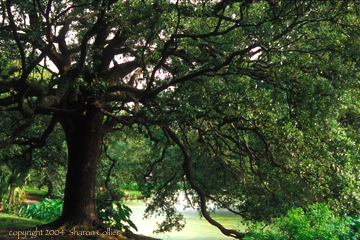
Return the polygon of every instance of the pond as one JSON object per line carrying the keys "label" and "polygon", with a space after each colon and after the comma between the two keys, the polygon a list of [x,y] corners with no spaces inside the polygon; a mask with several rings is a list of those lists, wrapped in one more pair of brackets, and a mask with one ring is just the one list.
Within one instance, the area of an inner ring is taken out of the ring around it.
{"label": "pond", "polygon": [[[179,232],[175,231],[164,235],[157,235],[153,234],[153,230],[157,228],[156,222],[160,222],[163,220],[160,218],[143,219],[143,214],[146,206],[144,202],[140,201],[129,201],[123,203],[131,208],[133,212],[131,216],[132,221],[136,224],[138,230],[137,234],[169,240],[189,240],[193,239],[200,240],[224,240],[235,239],[224,235],[215,227],[209,224],[204,218],[200,218],[199,212],[191,209],[185,209],[185,211],[181,205],[176,208],[185,216],[186,220],[186,224],[184,229]],[[211,214],[213,218],[228,228],[245,230],[245,228],[241,223],[241,218],[238,216],[225,210],[218,210]]]}

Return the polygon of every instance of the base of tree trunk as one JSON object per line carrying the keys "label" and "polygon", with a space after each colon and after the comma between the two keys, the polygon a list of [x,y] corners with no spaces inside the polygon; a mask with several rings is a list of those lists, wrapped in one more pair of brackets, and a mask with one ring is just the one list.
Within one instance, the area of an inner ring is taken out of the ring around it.
{"label": "base of tree trunk", "polygon": [[41,227],[49,228],[62,229],[70,229],[74,228],[82,230],[105,230],[109,227],[107,225],[103,223],[99,220],[91,221],[93,222],[88,221],[70,220],[65,219],[61,216],[60,218],[54,221],[47,224],[41,225]]}

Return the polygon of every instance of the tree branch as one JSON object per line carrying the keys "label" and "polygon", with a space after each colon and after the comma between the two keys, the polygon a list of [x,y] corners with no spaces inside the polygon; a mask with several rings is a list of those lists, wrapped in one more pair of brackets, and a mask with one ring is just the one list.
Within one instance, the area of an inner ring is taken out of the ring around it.
{"label": "tree branch", "polygon": [[25,123],[20,126],[14,131],[10,137],[5,140],[1,141],[0,142],[0,149],[2,149],[14,143],[15,143],[17,137],[18,137],[29,127],[33,124],[34,120],[33,118],[28,118]]}
{"label": "tree branch", "polygon": [[11,9],[11,0],[7,0],[6,4],[7,12],[9,19],[10,26],[16,43],[20,53],[21,59],[22,68],[25,69],[26,67],[26,61],[25,52],[20,40],[17,33],[16,24],[15,24]]}
{"label": "tree branch", "polygon": [[191,163],[191,157],[188,149],[186,145],[182,143],[182,142],[177,136],[174,130],[171,127],[167,126],[162,128],[170,137],[180,149],[182,152],[184,157],[184,161],[183,168],[187,178],[190,183],[191,187],[197,192],[200,198],[200,206],[202,214],[207,221],[212,225],[217,227],[224,235],[234,237],[240,239],[244,238],[245,234],[232,229],[228,229],[226,228],[218,222],[211,218],[207,210],[206,201],[206,194],[196,183],[193,177]]}

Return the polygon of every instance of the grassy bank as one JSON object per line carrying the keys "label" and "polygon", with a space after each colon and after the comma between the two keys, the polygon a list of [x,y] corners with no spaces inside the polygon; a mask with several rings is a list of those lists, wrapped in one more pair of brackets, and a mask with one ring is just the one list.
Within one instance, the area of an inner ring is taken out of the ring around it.
{"label": "grassy bank", "polygon": [[25,190],[26,193],[35,194],[46,195],[46,194],[48,190],[46,186],[42,188],[42,190],[37,189],[39,188],[33,187],[26,187]]}
{"label": "grassy bank", "polygon": [[3,213],[0,213],[0,228],[17,227],[33,227],[42,224],[47,223],[44,221],[33,219],[24,218],[11,215]]}

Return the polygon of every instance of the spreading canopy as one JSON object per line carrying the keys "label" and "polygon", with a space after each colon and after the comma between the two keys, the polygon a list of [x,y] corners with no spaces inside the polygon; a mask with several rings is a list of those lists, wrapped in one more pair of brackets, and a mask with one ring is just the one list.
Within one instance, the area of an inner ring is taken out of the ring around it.
{"label": "spreading canopy", "polygon": [[[3,150],[11,145],[27,146],[23,154],[30,154],[34,149],[43,147],[59,120],[65,129],[72,129],[63,119],[69,116],[83,116],[97,111],[104,117],[99,124],[90,125],[91,131],[100,127],[102,135],[134,126],[155,142],[154,150],[159,156],[146,160],[144,189],[156,189],[153,203],[148,209],[150,214],[158,205],[169,214],[169,224],[160,225],[165,231],[173,223],[171,206],[176,199],[177,183],[182,182],[187,195],[193,194],[189,204],[199,206],[204,217],[227,235],[240,238],[244,235],[234,230],[228,230],[212,219],[205,205],[209,200],[247,219],[264,220],[279,216],[292,206],[305,206],[309,200],[320,199],[330,202],[341,211],[356,211],[357,186],[358,152],[357,123],[355,119],[359,110],[357,106],[359,67],[359,20],[357,4],[352,1],[196,1],[130,0],[126,1],[38,0],[26,1],[9,0],[1,2],[0,46],[1,54],[0,104],[2,111],[22,113],[17,123],[3,131],[0,145]],[[40,115],[52,117],[39,136],[25,137],[26,130],[42,119]]]}

